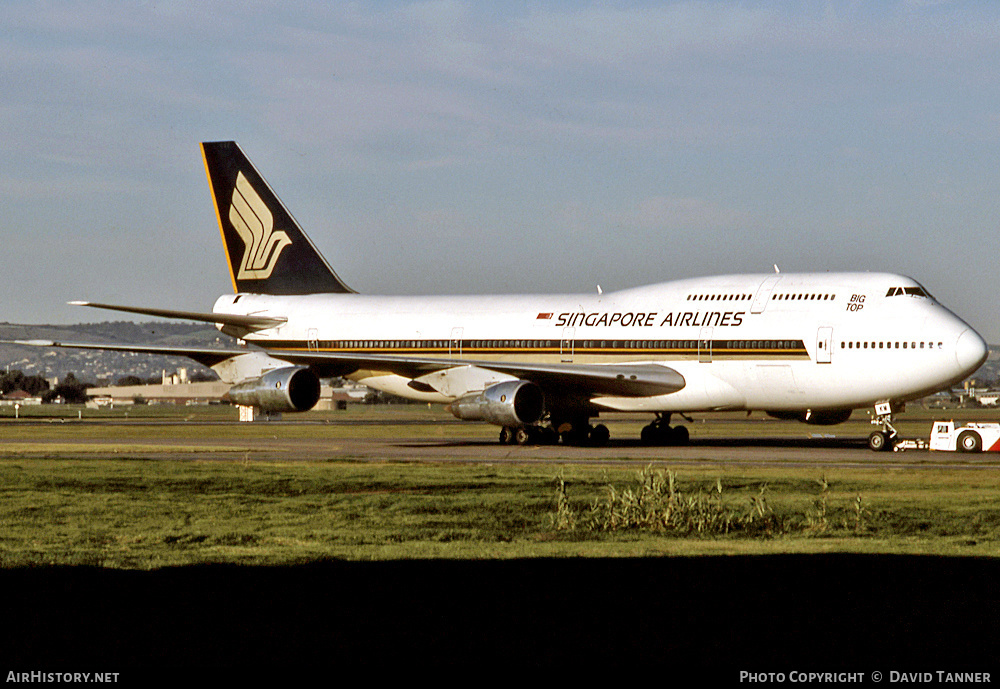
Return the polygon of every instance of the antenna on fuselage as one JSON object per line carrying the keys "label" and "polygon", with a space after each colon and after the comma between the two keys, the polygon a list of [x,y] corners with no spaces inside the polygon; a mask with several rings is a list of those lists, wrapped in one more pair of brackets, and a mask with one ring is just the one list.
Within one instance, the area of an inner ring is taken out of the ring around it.
{"label": "antenna on fuselage", "polygon": [[777,263],[773,264],[774,271],[776,274],[780,274],[780,270],[777,264],[775,264]]}

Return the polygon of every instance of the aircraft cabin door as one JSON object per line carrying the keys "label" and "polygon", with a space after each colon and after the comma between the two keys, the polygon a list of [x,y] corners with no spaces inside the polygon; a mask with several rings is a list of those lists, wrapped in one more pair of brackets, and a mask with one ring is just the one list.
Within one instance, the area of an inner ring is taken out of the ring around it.
{"label": "aircraft cabin door", "polygon": [[765,309],[775,286],[781,279],[781,275],[775,275],[767,278],[761,283],[751,307],[751,313],[755,314],[762,313]]}
{"label": "aircraft cabin door", "polygon": [[564,327],[560,346],[561,354],[561,362],[572,362],[574,357],[575,335],[575,327]]}
{"label": "aircraft cabin door", "polygon": [[832,362],[832,352],[833,346],[832,327],[819,327],[817,333],[816,356],[816,362],[819,364],[828,364]]}
{"label": "aircraft cabin door", "polygon": [[318,330],[314,328],[307,329],[307,347],[309,351],[313,352],[318,351],[319,347],[318,338]]}
{"label": "aircraft cabin door", "polygon": [[698,344],[699,363],[712,363],[712,349],[713,327],[702,327]]}
{"label": "aircraft cabin door", "polygon": [[451,337],[449,343],[449,354],[450,358],[462,358],[462,340],[464,332],[464,328],[460,327],[454,327],[451,331]]}

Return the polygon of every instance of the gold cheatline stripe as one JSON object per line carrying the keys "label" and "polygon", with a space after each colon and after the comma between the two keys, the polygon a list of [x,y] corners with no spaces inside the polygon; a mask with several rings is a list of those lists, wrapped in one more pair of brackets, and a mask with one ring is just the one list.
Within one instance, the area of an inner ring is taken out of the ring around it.
{"label": "gold cheatline stripe", "polygon": [[[546,354],[569,353],[570,350],[557,348],[463,348],[459,350],[437,347],[402,347],[394,348],[372,347],[325,347],[311,348],[299,345],[293,346],[274,345],[265,348],[264,343],[256,342],[266,349],[276,350],[314,352],[394,354],[414,353],[418,352],[447,354],[452,352],[464,354],[512,354],[523,353]],[[696,348],[655,349],[651,348],[588,348],[576,347],[571,350],[576,354],[616,354],[621,355],[644,354],[653,354],[696,355],[700,353],[708,354],[709,350],[700,350]],[[731,357],[751,355],[794,356],[808,356],[808,351],[804,348],[773,349],[769,348],[751,349],[713,349],[711,351],[713,358]]]}

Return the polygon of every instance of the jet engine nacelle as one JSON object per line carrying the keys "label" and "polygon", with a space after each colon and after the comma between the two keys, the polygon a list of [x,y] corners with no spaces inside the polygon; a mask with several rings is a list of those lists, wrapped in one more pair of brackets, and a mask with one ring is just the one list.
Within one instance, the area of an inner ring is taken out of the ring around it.
{"label": "jet engine nacelle", "polygon": [[316,405],[320,396],[320,383],[318,377],[306,367],[296,367],[290,366],[272,370],[257,378],[240,383],[231,387],[228,393],[230,400],[239,405],[257,407],[267,413],[308,411]]}
{"label": "jet engine nacelle", "polygon": [[468,395],[451,403],[450,410],[457,418],[465,420],[480,420],[502,426],[525,426],[539,421],[544,413],[544,396],[540,387],[529,381],[517,380],[497,384],[488,388],[481,393]]}
{"label": "jet engine nacelle", "polygon": [[834,410],[816,410],[794,411],[771,411],[765,412],[770,416],[781,419],[795,420],[812,425],[836,425],[847,421],[851,415],[852,409],[836,409]]}

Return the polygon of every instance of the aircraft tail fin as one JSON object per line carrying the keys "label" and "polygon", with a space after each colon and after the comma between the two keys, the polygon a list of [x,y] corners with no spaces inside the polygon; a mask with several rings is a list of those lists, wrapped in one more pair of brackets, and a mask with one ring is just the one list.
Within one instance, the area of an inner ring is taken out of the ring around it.
{"label": "aircraft tail fin", "polygon": [[235,142],[202,142],[201,148],[235,292],[281,295],[324,293],[354,293],[332,269],[267,183]]}

